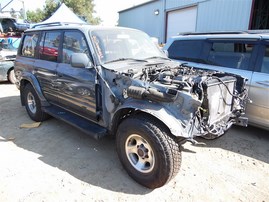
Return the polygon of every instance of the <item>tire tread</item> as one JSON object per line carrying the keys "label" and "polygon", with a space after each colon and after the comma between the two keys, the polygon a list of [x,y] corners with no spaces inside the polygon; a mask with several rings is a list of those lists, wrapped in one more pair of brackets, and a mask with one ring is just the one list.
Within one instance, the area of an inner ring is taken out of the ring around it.
{"label": "tire tread", "polygon": [[[134,115],[123,120],[118,129],[117,135],[117,149],[119,157],[123,165],[126,169],[128,174],[141,184],[149,188],[157,188],[162,186],[167,183],[173,178],[174,178],[179,171],[181,163],[181,153],[180,146],[176,142],[174,138],[167,127],[155,117],[143,113]],[[126,161],[120,152],[124,152],[123,149],[120,149],[120,142],[123,140],[118,140],[120,138],[119,135],[123,135],[124,136],[123,132],[127,130],[128,127],[134,127],[131,125],[139,125],[143,124],[143,131],[149,135],[152,142],[158,143],[158,147],[154,147],[157,150],[155,155],[160,155],[158,159],[163,159],[162,164],[163,166],[156,167],[153,176],[143,180],[143,177],[140,177],[138,171],[133,171],[133,169],[126,165]]]}

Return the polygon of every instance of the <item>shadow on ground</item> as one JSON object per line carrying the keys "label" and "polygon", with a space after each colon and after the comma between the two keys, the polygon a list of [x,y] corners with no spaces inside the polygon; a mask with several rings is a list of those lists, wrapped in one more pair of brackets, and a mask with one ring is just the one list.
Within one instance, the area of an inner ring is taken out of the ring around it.
{"label": "shadow on ground", "polygon": [[[13,141],[19,147],[31,151],[40,155],[39,159],[45,163],[68,173],[76,178],[92,185],[98,186],[112,191],[143,195],[152,191],[144,188],[132,180],[125,172],[118,159],[115,147],[115,140],[108,137],[102,139],[98,141],[91,138],[67,124],[52,118],[42,123],[40,127],[29,129],[20,129],[19,126],[24,123],[32,123],[25,110],[20,104],[20,100],[19,96],[8,97],[0,98],[0,111],[1,115],[0,120],[0,136],[3,137],[2,141]],[[269,138],[267,132],[253,127],[244,128],[240,127],[233,127],[229,132],[219,139],[213,140],[198,139],[206,144],[206,147],[216,147],[231,151],[257,159],[269,163],[268,158],[263,157],[269,153]],[[268,147],[260,146],[265,144]]]}
{"label": "shadow on ground", "polygon": [[[19,96],[8,97],[0,98],[0,126],[0,143],[10,141],[14,142],[19,147],[32,152],[36,153],[40,155],[39,159],[45,163],[68,173],[76,178],[92,185],[101,187],[112,191],[143,195],[153,191],[141,186],[131,179],[125,171],[118,159],[115,146],[115,140],[111,137],[106,137],[100,140],[95,140],[71,126],[56,119],[52,118],[42,123],[40,127],[29,129],[20,129],[20,125],[24,123],[32,123],[25,110],[25,108],[20,105],[20,100]],[[5,117],[1,115],[5,113]]]}
{"label": "shadow on ground", "polygon": [[206,145],[198,145],[196,146],[207,147],[220,148],[237,153],[243,155],[262,161],[269,164],[269,157],[268,159],[269,149],[269,132],[265,130],[255,127],[249,125],[248,127],[234,126],[224,135],[214,140],[206,140],[202,138],[197,138],[198,141],[203,143]]}

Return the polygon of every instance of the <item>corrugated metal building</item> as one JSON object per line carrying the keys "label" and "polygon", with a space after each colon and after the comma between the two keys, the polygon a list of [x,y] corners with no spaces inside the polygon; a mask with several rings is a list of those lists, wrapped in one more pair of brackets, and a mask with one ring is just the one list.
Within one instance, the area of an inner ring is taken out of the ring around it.
{"label": "corrugated metal building", "polygon": [[160,43],[165,43],[166,39],[179,33],[186,32],[198,32],[221,31],[233,31],[253,29],[269,29],[269,0],[152,0],[145,3],[123,10],[119,12],[119,26],[129,27],[139,29],[144,31],[153,37],[157,37]]}

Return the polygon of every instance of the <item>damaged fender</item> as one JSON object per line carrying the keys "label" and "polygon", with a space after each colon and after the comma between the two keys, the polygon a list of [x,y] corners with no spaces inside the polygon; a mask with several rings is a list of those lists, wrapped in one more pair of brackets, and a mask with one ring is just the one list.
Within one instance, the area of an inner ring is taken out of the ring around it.
{"label": "damaged fender", "polygon": [[166,125],[167,127],[174,136],[179,137],[189,138],[189,134],[184,132],[184,129],[180,120],[176,119],[175,117],[168,109],[157,103],[155,103],[147,102],[146,104],[144,100],[129,100],[131,101],[127,101],[116,110],[115,113],[116,114],[123,109],[135,109],[133,110],[144,112],[151,115],[155,117]]}

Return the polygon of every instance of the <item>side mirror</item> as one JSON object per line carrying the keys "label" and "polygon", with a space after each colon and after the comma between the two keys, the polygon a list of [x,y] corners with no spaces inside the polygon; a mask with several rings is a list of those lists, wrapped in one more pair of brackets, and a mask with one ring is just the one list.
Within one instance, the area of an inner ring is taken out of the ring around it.
{"label": "side mirror", "polygon": [[72,67],[81,68],[92,68],[92,64],[90,60],[86,54],[84,53],[74,53],[71,55],[70,62],[71,60],[71,65]]}

